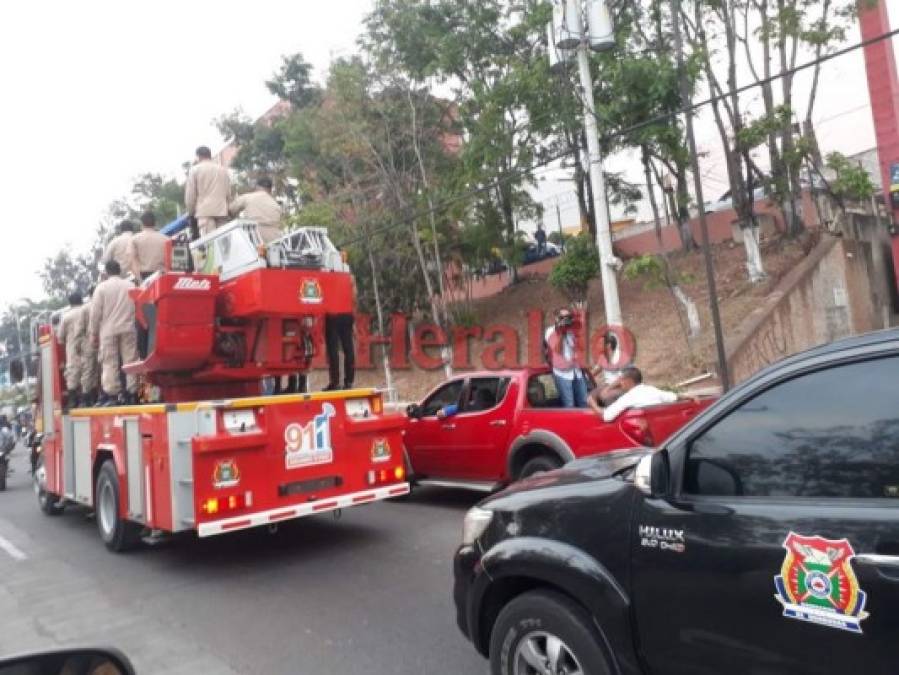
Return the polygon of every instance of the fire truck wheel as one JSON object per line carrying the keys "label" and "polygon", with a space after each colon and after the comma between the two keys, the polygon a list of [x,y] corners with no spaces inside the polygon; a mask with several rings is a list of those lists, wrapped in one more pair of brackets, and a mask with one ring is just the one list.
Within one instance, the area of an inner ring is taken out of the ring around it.
{"label": "fire truck wheel", "polygon": [[41,510],[48,515],[60,515],[65,510],[65,502],[59,497],[51,493],[46,490],[46,471],[42,455],[38,460],[33,475],[33,485]]}
{"label": "fire truck wheel", "polygon": [[139,542],[143,527],[120,517],[120,494],[118,477],[113,460],[106,460],[102,465],[98,474],[95,489],[95,498],[96,520],[101,538],[108,549],[115,552],[121,552],[131,548]]}

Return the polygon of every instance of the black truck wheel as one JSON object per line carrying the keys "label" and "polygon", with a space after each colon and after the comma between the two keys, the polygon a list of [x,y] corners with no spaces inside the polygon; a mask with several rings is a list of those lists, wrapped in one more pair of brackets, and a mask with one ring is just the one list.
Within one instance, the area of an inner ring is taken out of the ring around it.
{"label": "black truck wheel", "polygon": [[551,673],[555,675],[607,675],[612,672],[607,658],[601,645],[601,639],[594,628],[590,616],[583,608],[567,597],[557,592],[538,590],[520,595],[502,609],[493,627],[490,642],[491,675],[530,675],[534,673]]}
{"label": "black truck wheel", "polygon": [[48,492],[46,484],[46,471],[44,464],[43,456],[40,456],[37,461],[33,473],[33,488],[37,497],[40,509],[44,513],[51,516],[60,515],[65,510],[65,502],[61,498],[54,494]]}
{"label": "black truck wheel", "polygon": [[124,519],[120,515],[120,496],[119,481],[114,462],[107,459],[101,466],[96,482],[95,491],[95,501],[96,521],[100,536],[107,548],[114,552],[121,552],[133,547],[140,541],[142,526]]}

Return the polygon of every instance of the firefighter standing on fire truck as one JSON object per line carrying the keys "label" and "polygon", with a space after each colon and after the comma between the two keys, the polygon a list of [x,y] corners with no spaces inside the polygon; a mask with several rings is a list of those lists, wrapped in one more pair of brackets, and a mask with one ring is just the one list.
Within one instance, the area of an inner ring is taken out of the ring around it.
{"label": "firefighter standing on fire truck", "polygon": [[189,171],[185,189],[185,203],[189,215],[196,219],[200,236],[209,234],[228,220],[229,213],[228,207],[231,197],[231,188],[230,177],[226,168],[212,161],[210,148],[201,145],[196,151],[196,162]]}
{"label": "firefighter standing on fire truck", "polygon": [[137,283],[141,283],[154,273],[163,271],[165,264],[165,248],[168,237],[156,230],[156,217],[152,211],[146,211],[140,216],[142,230],[131,238],[131,270]]}
{"label": "firefighter standing on fire truck", "polygon": [[130,272],[132,268],[132,240],[134,229],[134,224],[129,220],[125,220],[118,224],[118,233],[108,244],[101,259],[104,264],[110,260],[115,260],[122,271]]}
{"label": "firefighter standing on fire truck", "polygon": [[92,406],[96,402],[99,383],[98,351],[90,336],[89,328],[91,304],[90,299],[96,289],[92,286],[88,291],[88,299],[81,307],[78,318],[78,329],[83,337],[80,379],[81,399],[81,405],[85,407]]}
{"label": "firefighter standing on fire truck", "polygon": [[116,261],[110,259],[104,267],[108,277],[98,285],[93,295],[89,326],[91,341],[100,348],[98,353],[101,371],[101,404],[113,404],[117,400],[127,403],[136,403],[136,379],[134,375],[126,375],[126,393],[121,397],[121,364],[137,361],[137,351],[134,303],[129,294],[133,284],[121,277],[121,269]]}
{"label": "firefighter standing on fire truck", "polygon": [[[154,273],[163,271],[165,266],[165,250],[168,237],[157,231],[155,213],[146,210],[141,216],[142,230],[132,237],[132,273],[138,284],[142,283]],[[146,358],[148,351],[148,330],[137,321],[135,327],[137,339],[137,347],[140,358]]]}
{"label": "firefighter standing on fire truck", "polygon": [[83,302],[81,294],[76,291],[68,295],[69,308],[63,315],[57,333],[57,340],[65,349],[65,365],[64,374],[67,392],[66,396],[67,404],[70,408],[77,405],[81,380],[82,359],[84,336],[80,319]]}
{"label": "firefighter standing on fire truck", "polygon": [[244,215],[243,217],[256,223],[264,243],[268,243],[280,237],[282,233],[281,228],[281,222],[282,212],[281,207],[272,195],[273,184],[270,178],[263,176],[256,180],[256,190],[239,196],[230,204],[229,211],[232,216]]}

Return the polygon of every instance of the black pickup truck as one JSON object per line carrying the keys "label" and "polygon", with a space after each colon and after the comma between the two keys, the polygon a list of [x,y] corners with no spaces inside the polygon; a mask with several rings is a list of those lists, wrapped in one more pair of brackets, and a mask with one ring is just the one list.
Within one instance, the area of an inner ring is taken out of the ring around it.
{"label": "black pickup truck", "polygon": [[480,653],[490,658],[493,675],[602,675],[608,673],[891,673],[899,673],[899,330],[891,329],[829,344],[782,360],[731,391],[654,451],[631,450],[578,460],[554,471],[536,475],[480,503],[465,516],[463,543],[455,556],[455,597],[458,625]]}

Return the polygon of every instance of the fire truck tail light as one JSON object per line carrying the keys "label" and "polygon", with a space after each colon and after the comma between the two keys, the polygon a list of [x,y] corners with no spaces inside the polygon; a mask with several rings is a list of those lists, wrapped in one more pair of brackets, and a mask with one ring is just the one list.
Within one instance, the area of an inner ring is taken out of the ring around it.
{"label": "fire truck tail light", "polygon": [[367,472],[367,483],[371,486],[392,483],[403,480],[405,476],[405,468],[401,465],[391,469],[388,468],[376,470],[371,470]]}
{"label": "fire truck tail light", "polygon": [[383,407],[382,400],[380,396],[374,396],[371,400],[370,404],[372,413],[376,415],[383,413]]}
{"label": "fire truck tail light", "polygon": [[227,496],[206,498],[201,504],[201,509],[203,513],[210,516],[246,508],[252,506],[252,492],[248,491],[241,494],[232,494]]}

